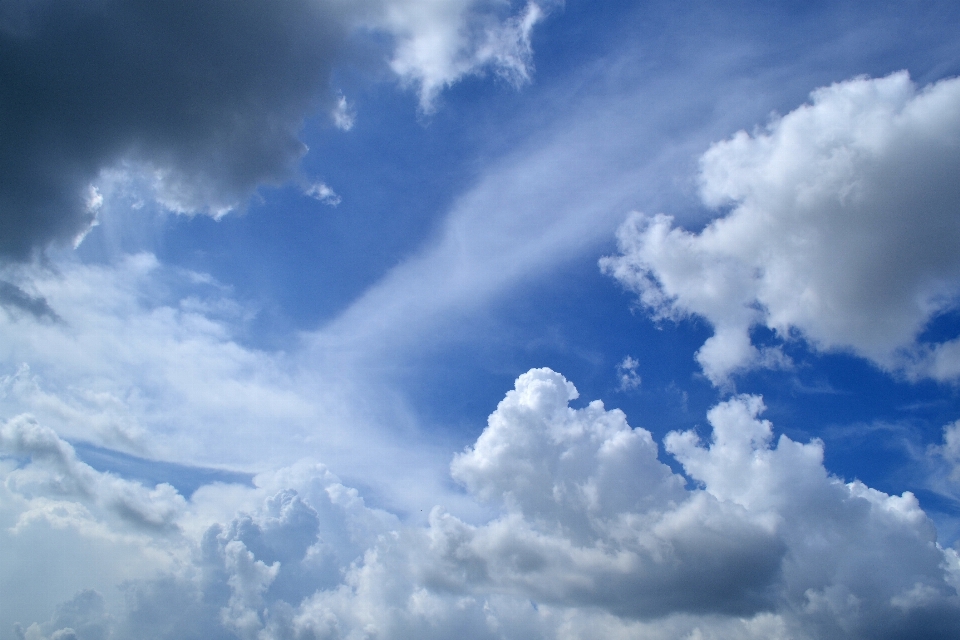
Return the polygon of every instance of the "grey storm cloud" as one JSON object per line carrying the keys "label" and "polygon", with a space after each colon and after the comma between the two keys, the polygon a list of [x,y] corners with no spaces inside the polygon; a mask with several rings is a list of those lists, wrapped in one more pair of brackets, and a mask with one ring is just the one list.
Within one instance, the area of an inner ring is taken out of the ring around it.
{"label": "grey storm cloud", "polygon": [[91,227],[103,199],[93,186],[103,171],[117,168],[137,172],[163,206],[176,212],[222,215],[245,200],[258,185],[282,183],[290,178],[307,147],[297,138],[304,117],[322,107],[329,108],[338,127],[348,129],[353,117],[345,100],[330,85],[333,66],[350,61],[349,38],[373,35],[371,46],[384,48],[385,62],[402,84],[419,90],[421,110],[429,112],[438,93],[461,77],[490,68],[516,85],[529,78],[531,28],[545,15],[534,2],[512,17],[513,4],[490,0],[453,0],[441,3],[371,0],[344,3],[336,0],[91,0],[11,0],[0,7],[0,259],[25,261],[51,243],[73,243]]}
{"label": "grey storm cloud", "polygon": [[94,217],[85,191],[101,170],[123,159],[145,164],[182,201],[225,207],[248,195],[257,184],[282,181],[306,150],[296,135],[302,119],[327,86],[332,63],[344,33],[328,3],[300,0],[277,3],[266,0],[95,0],[90,2],[13,0],[0,6],[0,205],[0,257],[22,261],[51,242],[70,242],[90,226]]}

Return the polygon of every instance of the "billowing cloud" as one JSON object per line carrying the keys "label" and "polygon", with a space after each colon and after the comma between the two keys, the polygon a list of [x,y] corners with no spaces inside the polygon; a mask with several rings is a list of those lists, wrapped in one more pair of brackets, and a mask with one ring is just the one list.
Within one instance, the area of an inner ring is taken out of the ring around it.
{"label": "billowing cloud", "polygon": [[[28,466],[11,471],[5,479],[8,488],[20,495],[33,496],[57,495],[62,498],[87,498],[138,526],[162,529],[174,527],[176,518],[185,507],[184,499],[170,484],[160,484],[150,491],[138,483],[129,481],[110,474],[100,473],[78,459],[72,446],[58,437],[52,429],[41,425],[29,416],[20,415],[0,426],[0,450],[9,455],[28,458],[32,461]],[[43,509],[22,513],[16,528],[34,518],[43,518],[49,513],[45,508],[49,503],[41,502]]]}
{"label": "billowing cloud", "polygon": [[[430,113],[440,92],[463,76],[490,67],[510,83],[519,84],[529,79],[532,52],[530,42],[532,28],[544,17],[540,5],[529,1],[521,13],[504,21],[497,14],[497,2],[478,2],[470,0],[399,0],[377,16],[374,24],[395,35],[398,43],[389,65],[402,79],[419,87],[421,109]],[[477,14],[475,19],[468,19],[471,13]]]}
{"label": "billowing cloud", "polygon": [[52,242],[71,243],[95,221],[96,208],[87,195],[102,172],[118,167],[144,176],[155,198],[172,211],[220,216],[244,201],[257,186],[289,180],[306,148],[297,136],[303,119],[321,104],[330,109],[338,127],[348,129],[353,120],[348,104],[329,87],[333,66],[346,61],[347,39],[372,31],[385,36],[392,52],[390,64],[402,80],[418,87],[423,108],[430,108],[440,90],[465,75],[490,68],[517,81],[527,78],[530,58],[529,31],[542,14],[533,3],[511,17],[509,4],[476,0],[445,2],[297,0],[280,4],[262,0],[151,3],[140,0],[109,0],[91,3],[14,0],[0,9],[0,139],[0,219],[3,223],[0,257],[22,261]]}
{"label": "billowing cloud", "polygon": [[858,78],[813,91],[809,103],[751,133],[743,131],[712,146],[700,159],[700,185],[703,202],[724,212],[696,234],[675,226],[671,217],[632,215],[618,233],[621,255],[605,259],[602,267],[639,295],[641,303],[658,318],[704,317],[715,330],[696,356],[708,378],[721,385],[736,371],[759,366],[791,366],[777,348],[757,348],[749,333],[754,326],[768,327],[784,340],[800,337],[822,351],[852,351],[883,368],[916,377],[950,380],[960,375],[957,341],[918,344],[918,336],[937,314],[956,308],[960,287],[960,188],[955,169],[960,161],[960,79],[947,79],[918,90],[904,71],[880,79]]}
{"label": "billowing cloud", "polygon": [[[781,435],[774,445],[772,424],[759,418],[764,406],[758,396],[737,396],[713,408],[707,417],[713,430],[707,443],[692,431],[667,435],[666,448],[684,468],[686,479],[661,462],[650,432],[629,426],[623,413],[593,402],[578,410],[569,406],[578,394],[572,384],[550,369],[534,369],[519,377],[475,443],[453,458],[451,473],[476,499],[496,509],[495,517],[474,524],[436,506],[425,526],[408,523],[371,506],[321,465],[307,462],[257,476],[254,487],[213,485],[200,488],[178,511],[176,540],[165,541],[158,529],[135,544],[172,550],[177,543],[189,550],[167,568],[124,583],[122,600],[82,589],[50,618],[19,619],[21,636],[37,640],[69,636],[100,638],[109,628],[117,637],[240,638],[557,638],[847,638],[956,637],[960,615],[960,560],[955,551],[939,547],[933,526],[910,493],[892,497],[856,482],[845,483],[824,470],[821,442],[799,443]],[[6,511],[31,509],[54,487],[33,483],[30,496],[18,478],[34,467],[70,459],[69,449],[52,433],[20,417],[4,426],[4,451],[30,460],[3,467]],[[102,486],[92,485],[86,495],[74,493],[59,498],[104,530],[131,526],[128,520],[110,520],[97,507]],[[38,532],[49,520],[0,532],[26,556],[40,552],[47,540],[25,541],[26,526]]]}

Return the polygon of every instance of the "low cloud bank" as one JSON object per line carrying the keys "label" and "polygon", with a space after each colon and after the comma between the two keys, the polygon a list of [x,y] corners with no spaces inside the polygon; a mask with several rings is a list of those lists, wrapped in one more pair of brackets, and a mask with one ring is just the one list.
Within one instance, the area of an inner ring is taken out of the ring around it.
{"label": "low cloud bank", "polygon": [[[649,431],[629,426],[623,413],[594,401],[580,410],[569,407],[578,394],[572,383],[550,369],[534,369],[520,376],[474,444],[453,458],[451,474],[473,497],[499,513],[487,522],[468,522],[436,506],[426,526],[407,525],[390,513],[372,508],[321,465],[307,462],[256,477],[256,488],[214,484],[200,488],[188,502],[164,485],[153,490],[85,467],[57,435],[22,416],[6,422],[0,432],[3,451],[3,550],[29,558],[44,554],[49,541],[67,537],[79,553],[110,553],[97,545],[108,538],[151,561],[141,576],[124,576],[121,600],[93,584],[45,616],[21,622],[15,634],[7,617],[0,635],[38,640],[57,638],[506,638],[846,638],[955,637],[960,631],[960,560],[955,550],[938,546],[935,528],[909,492],[897,497],[833,477],[824,469],[822,443],[775,439],[759,396],[736,396],[716,406],[707,414],[711,430],[708,442],[692,431],[668,434],[664,448],[684,467],[685,478],[664,465]],[[21,591],[41,588],[27,578]]]}
{"label": "low cloud bank", "polygon": [[905,71],[879,79],[857,78],[815,90],[810,102],[750,133],[743,131],[712,146],[699,160],[702,202],[723,212],[699,233],[676,227],[669,215],[631,215],[618,232],[620,255],[603,259],[602,267],[639,296],[640,302],[656,319],[702,316],[715,328],[696,356],[709,380],[724,386],[735,372],[757,367],[789,367],[791,363],[776,346],[759,347],[751,341],[751,328],[768,327],[782,340],[803,339],[816,350],[854,352],[884,369],[915,379],[956,380],[960,374],[960,338],[930,343],[917,340],[930,322],[942,313],[956,311],[960,293],[960,185],[955,176],[960,160],[960,79],[950,78],[918,90]]}

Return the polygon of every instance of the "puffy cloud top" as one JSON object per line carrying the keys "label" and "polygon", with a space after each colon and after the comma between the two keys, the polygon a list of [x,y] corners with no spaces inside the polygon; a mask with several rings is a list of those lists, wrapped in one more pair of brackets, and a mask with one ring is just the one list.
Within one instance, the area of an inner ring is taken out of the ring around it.
{"label": "puffy cloud top", "polygon": [[682,498],[683,481],[657,460],[658,447],[645,429],[631,429],[621,410],[606,411],[602,402],[596,400],[580,411],[570,408],[568,403],[579,396],[574,385],[550,369],[536,369],[523,374],[489,419],[489,424],[472,448],[455,457],[451,467],[453,477],[463,483],[481,499],[499,502],[532,517],[552,522],[564,522],[572,535],[590,535],[591,518],[603,518],[627,511],[642,512]]}
{"label": "puffy cloud top", "polygon": [[748,335],[754,325],[766,326],[785,339],[800,335],[820,350],[850,350],[886,369],[904,372],[909,376],[954,379],[960,374],[959,343],[917,344],[917,337],[936,314],[955,308],[960,290],[960,185],[955,176],[960,160],[960,79],[948,79],[918,90],[904,71],[879,79],[857,78],[813,91],[810,102],[751,134],[742,130],[730,139],[713,145],[701,158],[701,194],[705,204],[727,210],[698,234],[676,227],[669,216],[632,216],[619,231],[620,256],[605,259],[602,266],[639,295],[642,303],[658,317],[703,316],[716,330],[696,355],[707,376],[718,385],[739,369],[788,364],[778,351],[758,350]]}
{"label": "puffy cloud top", "polygon": [[[143,504],[169,502],[162,493],[85,468],[57,435],[23,417],[6,422],[0,432],[2,450],[21,459],[1,458],[0,517],[17,525],[0,531],[0,553],[32,558],[62,544],[111,562],[119,540],[133,548],[134,565],[158,554],[169,559],[155,573],[125,580],[125,601],[113,604],[88,588],[62,605],[51,620],[24,620],[19,636],[35,640],[71,637],[311,639],[320,638],[820,638],[955,638],[960,631],[960,557],[937,544],[935,529],[911,493],[893,496],[831,476],[823,466],[823,444],[776,438],[759,396],[736,396],[709,411],[710,437],[705,443],[694,431],[669,433],[664,443],[688,476],[677,475],[661,462],[649,431],[628,426],[623,414],[594,402],[579,410],[568,405],[578,395],[572,383],[550,369],[533,369],[518,378],[473,446],[453,458],[452,473],[476,497],[496,504],[500,512],[487,522],[471,524],[435,506],[427,526],[409,524],[369,506],[321,465],[306,463],[257,476],[255,488],[204,486],[170,515],[177,527],[145,529],[134,520],[116,516],[114,497],[124,492]],[[233,515],[220,520],[225,504],[237,509]],[[109,540],[110,549],[97,548],[97,540]]]}

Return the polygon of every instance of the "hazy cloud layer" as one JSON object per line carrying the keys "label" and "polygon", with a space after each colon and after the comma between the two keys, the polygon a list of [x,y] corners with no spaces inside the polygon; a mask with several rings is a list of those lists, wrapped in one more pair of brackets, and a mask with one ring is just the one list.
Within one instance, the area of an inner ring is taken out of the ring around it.
{"label": "hazy cloud layer", "polygon": [[751,133],[741,131],[728,140],[713,145],[701,158],[701,194],[705,205],[728,210],[697,234],[674,226],[671,216],[632,216],[618,232],[621,255],[603,260],[603,267],[639,295],[642,303],[657,318],[677,318],[690,314],[707,318],[715,330],[696,356],[708,378],[720,385],[735,371],[759,366],[790,366],[789,362],[777,349],[759,349],[751,342],[750,329],[758,324],[774,330],[783,340],[801,336],[819,350],[850,350],[889,370],[900,371],[909,376],[951,380],[960,374],[959,342],[917,344],[918,336],[936,314],[956,308],[960,285],[960,187],[954,171],[960,160],[960,79],[948,79],[918,90],[904,71],[879,79],[858,78],[813,91],[811,102]]}
{"label": "hazy cloud layer", "polygon": [[[177,496],[173,529],[144,528],[112,507],[120,480],[78,466],[69,446],[49,430],[21,416],[3,425],[2,451],[24,461],[2,458],[5,500],[2,549],[30,558],[47,552],[48,531],[83,540],[84,552],[96,554],[95,540],[116,540],[166,558],[123,586],[123,599],[81,589],[50,618],[21,619],[20,636],[32,639],[125,637],[150,638],[624,638],[949,638],[960,632],[960,558],[937,544],[934,527],[910,493],[892,497],[856,482],[844,483],[823,469],[821,442],[801,444],[781,435],[774,446],[772,424],[757,417],[764,407],[758,396],[738,396],[713,408],[707,416],[713,432],[708,443],[692,432],[668,434],[666,446],[696,486],[663,465],[649,431],[628,426],[624,414],[594,402],[579,410],[568,405],[578,395],[573,385],[548,368],[523,374],[492,415],[480,438],[452,461],[452,475],[476,498],[499,510],[494,519],[473,524],[435,506],[427,526],[405,524],[387,512],[373,509],[321,465],[306,462],[257,476],[254,487],[207,485],[186,501]],[[130,491],[137,504],[169,504],[162,487]]]}
{"label": "hazy cloud layer", "polygon": [[464,75],[490,68],[518,82],[527,78],[530,57],[529,32],[542,14],[532,3],[512,17],[509,4],[475,0],[444,2],[296,0],[279,4],[263,0],[223,0],[151,2],[124,0],[75,3],[56,0],[15,0],[0,7],[0,178],[0,258],[24,260],[51,242],[72,243],[93,224],[100,201],[90,189],[102,171],[117,167],[143,175],[157,201],[173,211],[222,215],[245,200],[259,184],[275,184],[291,178],[306,147],[297,137],[303,118],[322,105],[330,109],[338,127],[348,129],[353,117],[345,100],[338,99],[329,84],[333,66],[346,62],[346,40],[372,32],[386,36],[393,53],[389,64],[401,79],[419,90],[422,108],[429,111],[440,91]]}
{"label": "hazy cloud layer", "polygon": [[70,442],[79,441],[152,459],[251,472],[287,465],[306,455],[329,461],[343,477],[360,479],[401,510],[433,505],[445,489],[449,446],[429,441],[410,426],[415,423],[402,397],[367,373],[341,369],[294,354],[256,349],[243,341],[258,309],[236,301],[232,291],[206,274],[163,266],[150,254],[137,254],[110,266],[63,263],[58,273],[35,266],[19,270],[31,281],[31,290],[60,314],[59,323],[24,313],[0,313],[0,333],[10,338],[0,342],[0,415],[7,418],[26,412]]}

